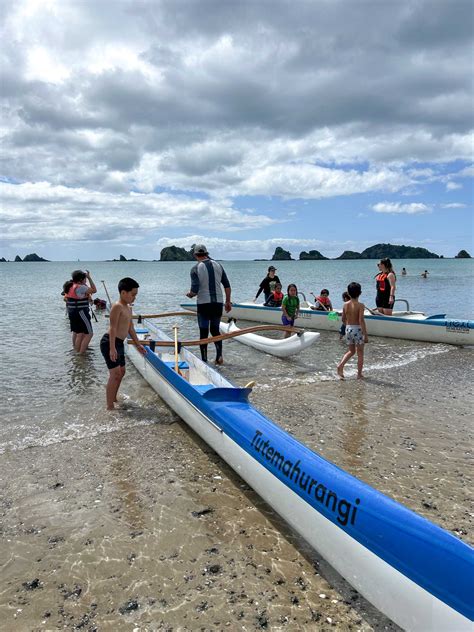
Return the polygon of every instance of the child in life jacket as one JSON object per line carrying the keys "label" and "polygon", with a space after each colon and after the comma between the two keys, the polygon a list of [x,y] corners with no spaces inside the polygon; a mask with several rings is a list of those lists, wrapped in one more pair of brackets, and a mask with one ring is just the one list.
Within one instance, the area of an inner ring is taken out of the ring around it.
{"label": "child in life jacket", "polygon": [[105,310],[107,306],[107,304],[105,300],[103,299],[97,298],[93,300],[93,303],[97,311],[98,310]]}
{"label": "child in life jacket", "polygon": [[314,307],[312,307],[313,310],[324,311],[332,311],[332,304],[329,298],[329,290],[323,288],[319,296],[315,297],[316,301]]}
{"label": "child in life jacket", "polygon": [[284,296],[282,292],[282,286],[280,283],[276,283],[275,288],[273,292],[271,292],[270,296],[264,303],[265,306],[274,307],[281,307]]}

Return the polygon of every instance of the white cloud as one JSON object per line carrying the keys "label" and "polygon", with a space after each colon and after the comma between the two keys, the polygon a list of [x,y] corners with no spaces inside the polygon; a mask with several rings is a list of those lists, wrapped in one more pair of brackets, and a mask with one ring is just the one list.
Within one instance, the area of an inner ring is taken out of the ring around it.
{"label": "white cloud", "polygon": [[462,189],[462,184],[450,181],[446,185],[446,190],[449,191],[457,190]]}
{"label": "white cloud", "polygon": [[186,195],[126,193],[114,194],[89,190],[81,188],[73,189],[61,186],[53,186],[45,182],[15,185],[0,182],[0,189],[3,201],[2,219],[4,240],[22,239],[27,232],[34,238],[42,241],[57,240],[93,240],[98,241],[127,239],[129,234],[142,236],[148,232],[170,227],[176,228],[207,224],[222,232],[259,228],[272,225],[276,221],[264,215],[245,213],[234,208],[231,201],[225,199],[215,200],[195,199]]}
{"label": "white cloud", "polygon": [[446,204],[443,204],[442,203],[441,208],[450,209],[460,209],[465,208],[468,206],[466,204],[462,203],[450,203]]}
{"label": "white cloud", "polygon": [[423,203],[411,203],[407,204],[387,202],[382,202],[376,204],[371,207],[374,212],[378,213],[401,214],[411,214],[428,213],[432,211],[433,208]]}

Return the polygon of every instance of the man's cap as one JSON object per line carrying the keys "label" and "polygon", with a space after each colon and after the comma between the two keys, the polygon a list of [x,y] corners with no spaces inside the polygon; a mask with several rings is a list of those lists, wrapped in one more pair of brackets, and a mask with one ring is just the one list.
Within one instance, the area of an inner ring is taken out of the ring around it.
{"label": "man's cap", "polygon": [[277,269],[273,266],[269,266],[268,271],[268,272],[272,271],[276,271]]}
{"label": "man's cap", "polygon": [[193,254],[196,255],[207,255],[208,253],[206,246],[202,244],[198,244],[194,246],[193,250]]}

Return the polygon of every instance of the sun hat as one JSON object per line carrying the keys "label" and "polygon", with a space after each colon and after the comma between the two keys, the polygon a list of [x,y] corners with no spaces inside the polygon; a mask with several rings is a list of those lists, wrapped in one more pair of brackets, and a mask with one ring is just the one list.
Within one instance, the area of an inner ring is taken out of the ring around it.
{"label": "sun hat", "polygon": [[193,250],[193,254],[198,255],[207,255],[208,253],[206,246],[202,244],[198,244],[194,246]]}

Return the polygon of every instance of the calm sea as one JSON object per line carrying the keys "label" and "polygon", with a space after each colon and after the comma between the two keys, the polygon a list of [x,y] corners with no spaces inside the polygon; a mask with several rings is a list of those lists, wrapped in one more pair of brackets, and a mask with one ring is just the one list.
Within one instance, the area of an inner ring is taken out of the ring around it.
{"label": "calm sea", "polygon": [[[71,351],[71,339],[68,321],[60,294],[63,283],[77,267],[89,269],[98,289],[97,297],[105,298],[102,279],[115,299],[118,279],[132,275],[140,284],[136,312],[160,312],[179,309],[189,288],[190,262],[163,263],[141,262],[53,262],[49,263],[3,263],[0,267],[1,284],[3,295],[0,303],[2,348],[1,376],[2,418],[0,425],[0,452],[92,436],[122,428],[155,423],[157,414],[156,399],[131,366],[122,391],[131,398],[127,413],[105,418],[104,413],[104,386],[107,379],[107,371],[97,345],[108,325],[104,315],[99,314],[90,351],[85,357],[79,357]],[[257,376],[259,389],[271,391],[276,384],[287,383],[313,384],[318,381],[335,379],[335,367],[345,348],[331,332],[322,332],[319,342],[296,357],[282,360],[261,354],[234,341],[225,344],[223,373],[236,383],[243,383]],[[434,313],[446,312],[451,317],[473,318],[473,298],[474,264],[472,260],[402,260],[395,262],[398,272],[404,265],[409,273],[406,277],[398,276],[397,297],[408,299],[411,309]],[[341,306],[341,294],[349,281],[358,280],[363,286],[362,302],[374,306],[376,261],[366,261],[311,261],[277,262],[278,274],[284,286],[292,282],[310,299],[310,292],[318,293],[323,287],[328,288],[335,307]],[[366,372],[373,374],[438,354],[449,354],[452,349],[447,346],[379,338],[372,338],[366,354]],[[234,302],[252,299],[268,267],[267,262],[231,261],[223,263],[232,285]],[[183,337],[197,337],[197,327],[193,317],[162,321],[163,328],[170,328],[177,321]],[[420,276],[425,269],[430,273],[426,280]]]}

